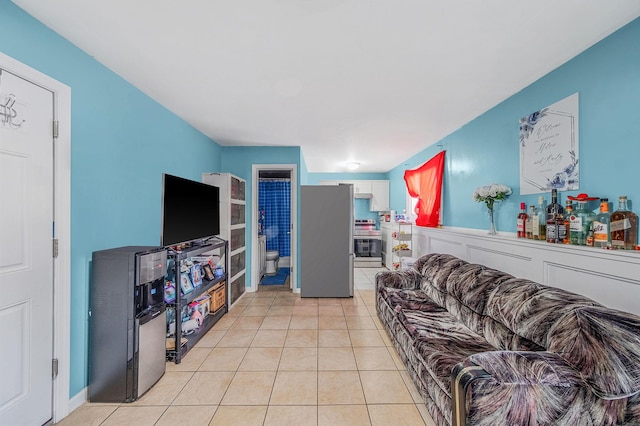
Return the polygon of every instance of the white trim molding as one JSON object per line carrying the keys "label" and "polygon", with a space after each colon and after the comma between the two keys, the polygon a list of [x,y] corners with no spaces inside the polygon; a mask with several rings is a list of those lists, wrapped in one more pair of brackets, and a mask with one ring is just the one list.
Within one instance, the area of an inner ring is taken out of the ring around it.
{"label": "white trim molding", "polygon": [[598,248],[550,243],[516,238],[515,234],[503,233],[493,236],[487,235],[486,231],[458,228],[436,228],[414,227],[414,257],[431,252],[449,253],[470,262],[477,263],[501,270],[516,276],[584,295],[608,307],[640,315],[640,251],[605,250]]}
{"label": "white trim molding", "polygon": [[289,170],[291,173],[291,198],[290,202],[291,206],[290,263],[291,272],[290,277],[290,286],[294,293],[299,287],[297,281],[297,216],[298,170],[296,164],[256,164],[252,164],[251,209],[251,282],[250,287],[246,287],[246,291],[253,292],[257,292],[259,280],[258,272],[259,254],[257,249],[258,245],[258,231],[257,227],[258,219],[258,185],[259,171],[264,170]]}

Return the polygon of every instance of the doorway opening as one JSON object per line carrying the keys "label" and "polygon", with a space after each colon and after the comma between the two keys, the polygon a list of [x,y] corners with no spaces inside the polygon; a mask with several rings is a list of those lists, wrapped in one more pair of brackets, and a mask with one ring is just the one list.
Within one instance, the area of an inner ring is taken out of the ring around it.
{"label": "doorway opening", "polygon": [[251,291],[275,291],[279,290],[290,291],[296,288],[294,271],[296,263],[294,226],[296,210],[296,180],[295,165],[253,165],[253,192],[252,215],[253,220],[252,245],[253,260]]}

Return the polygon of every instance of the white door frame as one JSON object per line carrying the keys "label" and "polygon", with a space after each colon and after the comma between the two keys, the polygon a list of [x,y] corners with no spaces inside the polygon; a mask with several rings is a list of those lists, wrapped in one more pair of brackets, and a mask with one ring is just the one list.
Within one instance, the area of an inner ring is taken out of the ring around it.
{"label": "white door frame", "polygon": [[291,172],[291,220],[290,241],[291,253],[290,258],[291,264],[290,287],[294,293],[299,292],[296,276],[297,272],[297,177],[297,164],[252,164],[252,196],[251,219],[252,228],[251,235],[252,260],[251,267],[251,285],[248,291],[253,292],[257,291],[260,277],[257,265],[259,264],[258,241],[258,179],[259,171],[264,170],[287,170]]}
{"label": "white door frame", "polygon": [[58,136],[54,143],[54,189],[54,207],[55,235],[59,243],[59,255],[53,262],[53,357],[58,360],[58,375],[53,381],[53,390],[52,413],[54,423],[59,421],[69,413],[70,363],[70,161],[71,89],[62,83],[0,52],[0,67],[52,92],[54,101],[54,120],[59,122]]}

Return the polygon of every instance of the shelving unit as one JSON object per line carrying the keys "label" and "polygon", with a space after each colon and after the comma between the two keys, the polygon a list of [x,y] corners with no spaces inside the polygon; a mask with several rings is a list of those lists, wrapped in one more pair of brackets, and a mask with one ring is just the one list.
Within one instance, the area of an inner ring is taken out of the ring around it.
{"label": "shelving unit", "polygon": [[246,181],[229,173],[203,173],[202,178],[203,183],[209,184],[220,188],[220,237],[229,241],[229,259],[230,267],[227,271],[229,276],[229,304],[231,305],[245,292],[246,256],[246,196],[245,191]]}
{"label": "shelving unit", "polygon": [[412,223],[398,222],[395,227],[396,229],[392,232],[393,247],[392,251],[393,255],[393,266],[395,270],[400,269],[403,258],[412,257]]}
{"label": "shelving unit", "polygon": [[[227,284],[227,273],[229,269],[228,242],[218,237],[214,237],[205,244],[182,249],[169,251],[169,262],[168,275],[172,277],[176,287],[176,297],[174,302],[166,304],[168,310],[173,309],[174,315],[168,322],[167,327],[169,332],[173,331],[167,339],[166,352],[167,359],[179,364],[182,358],[195,344],[229,309],[229,298]],[[188,273],[183,271],[189,262],[198,263],[192,259],[206,257],[210,255],[219,258],[218,263],[224,263],[224,272],[221,276],[207,279],[206,274],[202,272],[202,283],[187,294],[182,294],[180,285],[181,273]],[[210,297],[207,313],[198,329],[190,330],[191,326],[182,321],[184,311],[193,301],[208,293]],[[183,335],[183,330],[188,328],[187,333]]]}

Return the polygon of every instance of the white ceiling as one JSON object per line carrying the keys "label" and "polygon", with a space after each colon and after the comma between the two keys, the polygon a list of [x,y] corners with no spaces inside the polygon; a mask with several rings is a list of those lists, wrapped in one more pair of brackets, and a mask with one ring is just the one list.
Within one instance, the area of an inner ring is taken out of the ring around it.
{"label": "white ceiling", "polygon": [[640,15],[639,0],[264,0],[55,0],[12,0],[19,6],[221,145],[301,146],[309,172],[344,172],[349,161],[361,162],[360,172],[386,172],[515,93]]}

